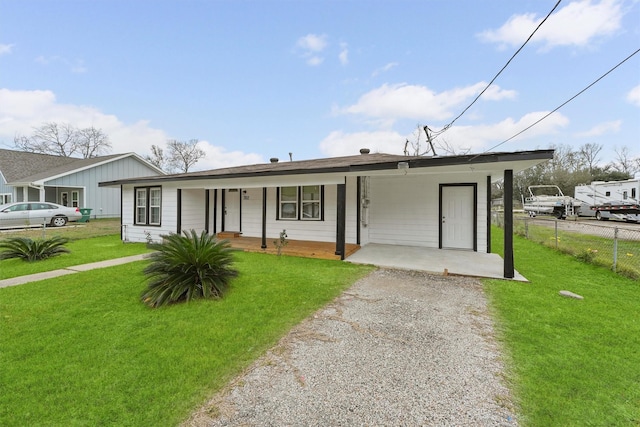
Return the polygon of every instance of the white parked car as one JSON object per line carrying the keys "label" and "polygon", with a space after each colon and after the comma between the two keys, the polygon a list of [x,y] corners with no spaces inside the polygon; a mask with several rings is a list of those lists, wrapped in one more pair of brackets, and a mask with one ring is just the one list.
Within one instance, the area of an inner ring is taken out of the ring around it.
{"label": "white parked car", "polygon": [[82,214],[78,207],[69,207],[47,202],[16,202],[7,204],[0,205],[0,228],[35,227],[45,224],[57,227],[63,226],[70,221],[76,221],[82,218]]}

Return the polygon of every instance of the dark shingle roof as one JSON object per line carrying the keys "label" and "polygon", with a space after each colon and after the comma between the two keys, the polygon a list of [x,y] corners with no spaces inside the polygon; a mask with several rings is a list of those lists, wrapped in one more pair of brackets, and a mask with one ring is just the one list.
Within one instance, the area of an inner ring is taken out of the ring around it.
{"label": "dark shingle roof", "polygon": [[0,171],[4,176],[7,182],[21,181],[26,177],[33,175],[55,168],[63,167],[76,161],[79,159],[66,157],[9,150],[4,149],[0,149]]}
{"label": "dark shingle roof", "polygon": [[7,183],[18,182],[34,182],[83,168],[115,158],[124,156],[122,154],[118,154],[89,158],[85,159],[17,151],[0,149],[0,171],[4,176]]}
{"label": "dark shingle roof", "polygon": [[357,173],[368,171],[397,169],[399,162],[408,162],[411,168],[419,168],[454,165],[502,162],[513,160],[540,159],[549,159],[553,157],[553,150],[536,150],[530,151],[510,153],[489,153],[474,155],[461,155],[434,157],[416,156],[408,156],[378,153],[351,156],[326,158],[309,160],[257,164],[178,174],[157,176],[140,177],[104,182],[100,182],[100,186],[120,185],[127,183],[153,183],[167,181],[181,181],[205,179],[256,177],[283,175],[296,175],[316,173]]}

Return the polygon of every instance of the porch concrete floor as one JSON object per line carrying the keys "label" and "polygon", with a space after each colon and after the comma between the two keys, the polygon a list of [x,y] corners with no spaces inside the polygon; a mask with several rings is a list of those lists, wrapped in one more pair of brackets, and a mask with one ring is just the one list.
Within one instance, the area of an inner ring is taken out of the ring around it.
{"label": "porch concrete floor", "polygon": [[[503,258],[496,254],[490,254],[459,250],[445,250],[420,247],[374,244],[367,244],[345,259],[348,262],[363,264],[372,264],[380,267],[424,271],[439,274],[444,274],[445,268],[449,274],[475,277],[503,279]],[[526,278],[516,271],[513,280],[527,282]]]}

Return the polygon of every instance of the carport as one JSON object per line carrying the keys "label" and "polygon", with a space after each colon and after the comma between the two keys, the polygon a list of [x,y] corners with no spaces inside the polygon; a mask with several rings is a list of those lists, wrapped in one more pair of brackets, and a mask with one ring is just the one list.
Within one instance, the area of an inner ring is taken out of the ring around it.
{"label": "carport", "polygon": [[[381,267],[409,270],[414,270],[440,274],[457,275],[486,278],[505,279],[503,272],[504,260],[497,254],[458,250],[449,250],[421,247],[377,244],[369,244],[364,246],[344,260],[348,262],[360,264],[369,264]],[[515,271],[514,277],[509,280],[528,281],[521,274]]]}

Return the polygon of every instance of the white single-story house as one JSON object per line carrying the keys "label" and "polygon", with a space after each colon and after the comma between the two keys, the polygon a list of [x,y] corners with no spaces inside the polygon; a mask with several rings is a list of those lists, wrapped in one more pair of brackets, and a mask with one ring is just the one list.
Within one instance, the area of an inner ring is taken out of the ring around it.
{"label": "white single-story house", "polygon": [[0,149],[0,204],[15,202],[49,202],[71,207],[86,208],[92,209],[91,217],[118,217],[120,213],[120,192],[118,188],[99,187],[99,181],[131,178],[141,176],[153,176],[164,175],[163,171],[134,153],[115,154],[85,159]]}
{"label": "white single-story house", "polygon": [[103,187],[120,187],[122,195],[122,240],[144,242],[150,239],[158,242],[162,235],[192,229],[209,233],[230,232],[240,233],[244,236],[261,238],[262,248],[285,228],[289,239],[335,243],[336,253],[344,258],[345,244],[367,245],[373,243],[483,252],[490,253],[490,234],[491,182],[505,179],[505,277],[513,277],[512,235],[509,228],[512,223],[511,194],[513,174],[553,158],[553,150],[490,153],[471,155],[416,157],[376,153],[363,149],[360,155],[312,160],[279,162],[275,159],[268,163],[181,174],[132,178],[101,182]]}

